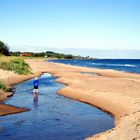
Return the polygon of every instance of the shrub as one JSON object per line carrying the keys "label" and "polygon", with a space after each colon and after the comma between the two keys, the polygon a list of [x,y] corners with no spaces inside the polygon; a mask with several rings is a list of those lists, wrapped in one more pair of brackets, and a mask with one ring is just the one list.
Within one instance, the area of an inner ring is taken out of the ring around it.
{"label": "shrub", "polygon": [[3,82],[0,82],[0,90],[6,90],[6,87]]}
{"label": "shrub", "polygon": [[1,61],[0,59],[0,68],[6,70],[13,71],[18,74],[30,74],[31,73],[29,65],[25,63],[25,62],[22,58],[16,57],[0,57]]}

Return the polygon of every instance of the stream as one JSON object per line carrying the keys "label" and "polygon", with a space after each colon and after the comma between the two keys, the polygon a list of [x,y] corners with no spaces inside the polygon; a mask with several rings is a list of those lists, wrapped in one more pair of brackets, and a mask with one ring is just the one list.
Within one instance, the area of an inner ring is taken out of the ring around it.
{"label": "stream", "polygon": [[66,97],[56,94],[56,92],[64,87],[64,85],[54,81],[57,79],[50,74],[46,73],[39,77],[39,92],[38,96],[34,96],[32,88],[33,84],[33,79],[23,82],[19,84],[15,85],[16,91],[13,97],[10,98],[5,101],[5,104],[8,104],[16,106],[23,107],[30,109],[29,111],[21,113],[4,116],[0,117],[0,140],[58,140],[82,140],[87,137],[101,132],[105,131],[114,127],[114,120],[111,116],[104,112],[94,107],[84,103],[66,98]]}

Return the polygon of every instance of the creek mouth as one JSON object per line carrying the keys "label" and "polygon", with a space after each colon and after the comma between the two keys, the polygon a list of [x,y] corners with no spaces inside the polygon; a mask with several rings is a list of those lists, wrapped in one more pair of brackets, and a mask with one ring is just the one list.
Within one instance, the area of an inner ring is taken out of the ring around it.
{"label": "creek mouth", "polygon": [[111,116],[104,112],[94,107],[84,103],[66,98],[60,95],[56,94],[56,92],[64,87],[64,85],[54,81],[57,79],[50,74],[43,74],[39,79],[39,92],[38,96],[34,97],[32,92],[32,87],[33,79],[26,81],[15,86],[16,90],[15,95],[4,102],[7,104],[14,105],[16,106],[29,108],[30,110],[26,112],[18,114],[14,114],[0,117],[0,140],[26,140],[24,139],[31,140],[39,140],[37,139],[46,140],[81,140],[92,135],[105,131],[114,127],[114,120]]}

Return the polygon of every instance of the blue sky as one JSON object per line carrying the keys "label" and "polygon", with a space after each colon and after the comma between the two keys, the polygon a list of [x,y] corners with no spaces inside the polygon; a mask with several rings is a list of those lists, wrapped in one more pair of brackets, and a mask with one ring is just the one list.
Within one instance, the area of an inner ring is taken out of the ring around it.
{"label": "blue sky", "polygon": [[[0,39],[6,43],[10,46],[11,50],[32,51],[45,51],[49,48],[54,48],[64,50],[67,48],[78,48],[83,50],[87,48],[87,50],[98,50],[126,50],[124,49],[133,50],[140,50],[140,0],[0,0],[0,15],[1,19],[0,26]],[[87,51],[85,55],[89,55]],[[131,57],[135,56],[132,53]]]}

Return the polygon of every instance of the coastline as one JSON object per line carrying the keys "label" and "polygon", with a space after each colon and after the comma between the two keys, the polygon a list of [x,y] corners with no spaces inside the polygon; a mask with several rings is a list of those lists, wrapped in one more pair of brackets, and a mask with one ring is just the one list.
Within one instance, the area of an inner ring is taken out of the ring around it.
{"label": "coastline", "polygon": [[[102,133],[96,135],[86,139],[93,140],[91,139],[102,140],[106,139],[111,140],[122,140],[120,139],[126,140],[139,139],[140,133],[139,135],[140,125],[140,110],[139,112],[140,104],[140,97],[139,99],[140,93],[137,91],[140,91],[140,74],[127,73],[113,70],[105,70],[82,67],[73,66],[62,64],[44,62],[40,62],[41,68],[43,72],[48,72],[59,78],[55,81],[68,85],[66,87],[58,91],[58,94],[77,100],[88,103],[97,107],[114,115],[115,123],[115,127],[112,129]],[[32,69],[37,69],[39,64],[36,62],[33,63],[30,59],[28,62]],[[94,76],[84,75],[80,72],[91,72],[99,74],[101,76]]]}
{"label": "coastline", "polygon": [[[28,59],[24,61],[26,61],[30,66],[33,71],[33,75],[15,77],[7,81],[6,86],[10,86],[28,79],[35,77],[35,75],[39,75],[44,72],[48,72],[59,78],[55,81],[68,85],[66,87],[58,91],[58,94],[77,100],[93,105],[113,115],[115,120],[115,127],[112,129],[102,133],[96,135],[92,137],[87,138],[87,140],[95,140],[93,139],[100,140],[135,140],[140,138],[140,100],[140,92],[139,94],[140,88],[140,74],[127,73],[113,70],[106,70],[75,66],[73,66],[48,62],[38,59]],[[85,74],[81,74],[81,72],[90,72],[98,74],[100,76],[90,76]]]}

